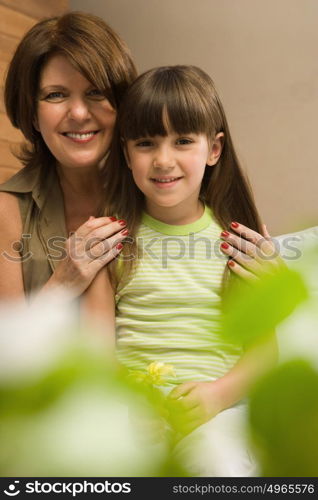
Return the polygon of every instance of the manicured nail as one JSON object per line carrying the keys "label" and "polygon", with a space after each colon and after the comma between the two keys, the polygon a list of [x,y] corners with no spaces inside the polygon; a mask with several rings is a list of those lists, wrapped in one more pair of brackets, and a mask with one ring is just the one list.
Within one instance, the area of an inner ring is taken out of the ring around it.
{"label": "manicured nail", "polygon": [[115,217],[109,217],[109,218],[112,222],[117,221],[117,218]]}
{"label": "manicured nail", "polygon": [[123,230],[121,232],[122,235],[128,235],[129,234],[129,230],[127,229]]}
{"label": "manicured nail", "polygon": [[118,220],[118,223],[123,226],[126,225],[126,221],[124,220]]}
{"label": "manicured nail", "polygon": [[235,266],[235,262],[233,260],[229,260],[228,262],[228,266],[233,267]]}
{"label": "manicured nail", "polygon": [[224,243],[221,244],[221,248],[226,249],[230,248],[229,247],[229,245],[228,244],[224,242]]}
{"label": "manicured nail", "polygon": [[118,243],[116,246],[116,249],[121,250],[123,248],[123,244],[122,243]]}
{"label": "manicured nail", "polygon": [[226,237],[230,236],[230,233],[226,231],[222,231],[221,234],[222,237]]}
{"label": "manicured nail", "polygon": [[238,228],[239,226],[240,225],[236,222],[232,222],[231,225],[233,228]]}

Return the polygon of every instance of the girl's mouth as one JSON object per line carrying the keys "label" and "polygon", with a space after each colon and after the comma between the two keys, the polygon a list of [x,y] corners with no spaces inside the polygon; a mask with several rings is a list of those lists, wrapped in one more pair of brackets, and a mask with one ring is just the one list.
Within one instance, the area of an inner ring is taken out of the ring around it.
{"label": "girl's mouth", "polygon": [[150,178],[150,180],[158,187],[163,188],[167,188],[172,186],[176,184],[182,178],[181,176],[179,177],[168,177]]}

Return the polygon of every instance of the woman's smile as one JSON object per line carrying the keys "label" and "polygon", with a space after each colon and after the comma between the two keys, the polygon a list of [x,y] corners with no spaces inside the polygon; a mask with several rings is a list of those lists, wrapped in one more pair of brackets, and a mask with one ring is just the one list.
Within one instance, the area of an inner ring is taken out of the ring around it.
{"label": "woman's smile", "polygon": [[96,135],[101,131],[98,130],[96,131],[91,131],[71,132],[63,132],[62,135],[67,138],[77,143],[84,144],[93,140]]}

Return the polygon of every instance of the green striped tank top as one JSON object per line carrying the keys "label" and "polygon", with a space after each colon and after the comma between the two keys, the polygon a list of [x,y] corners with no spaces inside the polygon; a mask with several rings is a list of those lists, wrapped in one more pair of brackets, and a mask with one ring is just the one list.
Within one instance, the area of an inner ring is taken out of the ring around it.
{"label": "green striped tank top", "polygon": [[176,378],[167,379],[172,384],[188,381],[209,381],[217,379],[229,371],[242,354],[241,349],[225,341],[220,334],[220,290],[226,259],[219,249],[219,237],[221,229],[212,217],[210,210],[206,207],[203,216],[192,224],[174,226],[163,223],[145,213],[137,235],[138,253],[138,262],[135,272],[130,280],[116,291],[116,326],[118,357],[120,362],[134,370],[145,370],[151,362],[160,362],[172,364],[175,370]]}

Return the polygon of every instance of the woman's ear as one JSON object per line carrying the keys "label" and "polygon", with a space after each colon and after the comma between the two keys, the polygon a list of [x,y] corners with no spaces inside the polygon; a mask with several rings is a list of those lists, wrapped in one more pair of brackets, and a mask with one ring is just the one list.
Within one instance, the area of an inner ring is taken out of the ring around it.
{"label": "woman's ear", "polygon": [[211,166],[215,165],[218,161],[222,153],[224,142],[224,134],[223,132],[219,132],[215,137],[212,144],[209,154],[208,158],[207,165]]}

